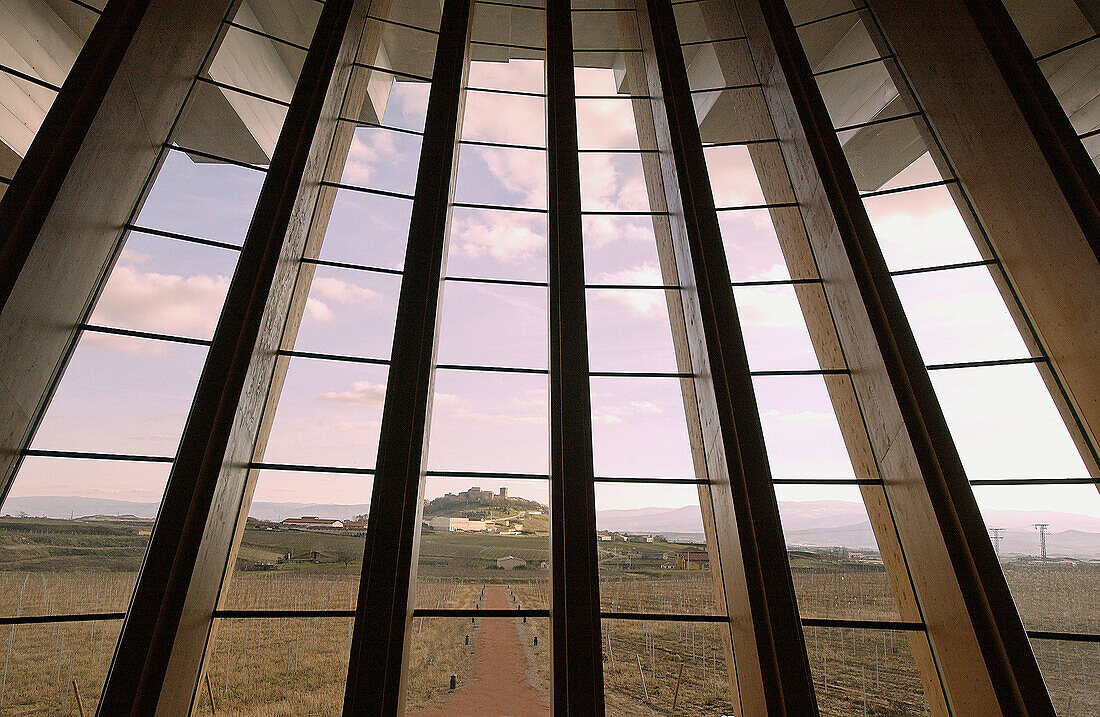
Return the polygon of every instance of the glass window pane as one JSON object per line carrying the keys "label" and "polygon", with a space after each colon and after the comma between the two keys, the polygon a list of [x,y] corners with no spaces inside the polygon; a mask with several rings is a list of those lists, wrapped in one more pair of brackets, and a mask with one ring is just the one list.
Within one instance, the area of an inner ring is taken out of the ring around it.
{"label": "glass window pane", "polygon": [[584,153],[580,157],[581,208],[585,211],[603,211],[618,212],[651,211],[640,154]]}
{"label": "glass window pane", "polygon": [[791,277],[777,237],[773,216],[782,216],[785,222],[795,222],[795,226],[801,226],[801,218],[796,208],[756,209],[724,211],[717,213],[731,279],[735,282],[785,280]]}
{"label": "glass window pane", "polygon": [[821,618],[867,620],[901,620],[897,604],[868,515],[861,490],[882,491],[877,487],[862,488],[850,485],[815,486],[811,485],[779,485],[775,489],[797,596],[800,615],[804,618]]}
{"label": "glass window pane", "polygon": [[[294,357],[290,361],[263,458],[266,462],[302,465],[319,465],[373,468],[377,455],[377,443],[385,394],[388,367]],[[303,495],[309,495],[311,490],[303,490]]]}
{"label": "glass window pane", "polygon": [[417,572],[417,608],[475,608],[487,605],[489,594],[503,587],[513,607],[520,609],[549,609],[550,603],[548,481],[535,479],[503,481],[481,478],[427,477]]}
{"label": "glass window pane", "polygon": [[293,343],[294,350],[340,354],[370,358],[385,359],[389,357],[393,339],[401,277],[389,274],[324,266],[310,267],[303,264],[303,272],[313,269],[314,273],[310,287],[303,318]]}
{"label": "glass window pane", "polygon": [[355,131],[346,163],[339,181],[343,184],[406,194],[414,194],[422,138],[417,135],[375,127],[358,127]]}
{"label": "glass window pane", "polygon": [[546,142],[545,117],[545,102],[544,98],[468,90],[466,94],[464,114],[461,129],[461,137],[465,140],[474,140],[539,147],[544,147]]}
{"label": "glass window pane", "polygon": [[399,269],[403,266],[412,208],[412,200],[383,196],[348,190],[337,190],[336,195],[319,256],[323,260],[353,263],[368,266]]}
{"label": "glass window pane", "polygon": [[[679,291],[625,289],[587,290],[587,316],[590,370],[595,371],[623,371],[674,372],[678,371],[669,316],[669,301],[678,308],[680,300]],[[661,284],[659,273],[652,272],[647,283]]]}
{"label": "glass window pane", "polygon": [[544,62],[540,59],[511,59],[506,62],[474,61],[470,63],[468,82],[469,87],[539,93],[544,91]]}
{"label": "glass window pane", "polygon": [[335,714],[341,710],[346,685],[352,618],[229,618],[216,619],[211,647],[206,660],[209,688],[202,684],[196,693],[194,714],[214,716],[209,703],[212,691],[218,714],[255,714],[269,712],[277,705],[287,713],[316,714]]}
{"label": "glass window pane", "polygon": [[313,610],[354,609],[363,561],[366,527],[373,481],[372,476],[273,470],[261,470],[258,476],[245,527],[222,604],[225,609],[286,609]]}
{"label": "glass window pane", "polygon": [[753,378],[753,383],[760,414],[769,461],[773,477],[789,479],[855,478],[823,376],[769,376]]}
{"label": "glass window pane", "polygon": [[579,149],[586,150],[639,149],[639,139],[638,128],[635,121],[634,106],[635,101],[627,99],[589,99],[579,98],[576,103],[577,109],[578,137]]}
{"label": "glass window pane", "polygon": [[973,239],[946,187],[931,187],[864,199],[864,203],[888,267],[893,271],[962,262],[982,260]]}
{"label": "glass window pane", "polygon": [[163,463],[31,457],[26,457],[3,505],[3,516],[0,520],[0,578],[10,589],[3,592],[0,604],[3,616],[77,614],[124,611],[129,603],[171,466]]}
{"label": "glass window pane", "polygon": [[912,654],[911,644],[927,641],[925,633],[834,627],[805,627],[804,631],[818,704],[822,715],[848,716],[861,713],[903,716],[931,714],[924,693],[923,687]]}
{"label": "glass window pane", "polygon": [[[795,288],[791,286],[763,286],[759,287],[735,287],[734,292],[738,314],[751,369],[755,371],[776,370],[812,370],[820,367],[808,332]],[[820,300],[820,287],[803,286],[798,288],[802,293],[815,292]]]}
{"label": "glass window pane", "polygon": [[[536,717],[550,714],[550,651],[549,620],[542,618],[476,618],[435,617],[414,619],[408,655],[406,714],[410,717],[444,717],[450,715],[510,714],[519,717]],[[487,609],[507,609],[514,606],[504,586],[494,586],[486,590],[484,603]],[[452,675],[457,686],[450,689]]]}
{"label": "glass window pane", "polygon": [[445,284],[441,313],[437,357],[437,363],[535,368],[546,368],[548,359],[547,290],[541,287],[491,285],[452,281]]}
{"label": "glass window pane", "polygon": [[911,111],[900,96],[885,62],[876,62],[817,76],[816,81],[829,114],[835,127],[845,127],[870,121],[894,117]]}
{"label": "glass window pane", "polygon": [[1049,640],[1032,640],[1031,645],[1044,677],[1044,681],[1059,715],[1086,715],[1100,713],[1100,670],[1096,670],[1097,654],[1096,643]]}
{"label": "glass window pane", "polygon": [[968,477],[972,479],[1086,477],[1088,473],[1056,408],[1038,369],[1033,365],[1000,366],[932,371],[931,379]]}
{"label": "glass window pane", "polygon": [[725,614],[725,605],[716,599],[716,572],[719,566],[710,562],[712,554],[717,556],[705,534],[700,503],[701,487],[681,484],[597,483],[595,487],[601,606],[603,611],[660,614]]}
{"label": "glass window pane", "polygon": [[594,473],[599,476],[669,477],[688,478],[695,476],[688,436],[680,380],[665,378],[624,378],[594,377],[590,380],[593,429]]}
{"label": "glass window pane", "polygon": [[657,251],[654,222],[662,222],[667,228],[667,218],[659,217],[618,215],[590,215],[582,217],[582,228],[586,282],[590,284],[662,284]]}
{"label": "glass window pane", "polygon": [[547,377],[543,375],[511,374],[471,371],[437,370],[432,410],[428,470],[469,470],[548,474],[547,410]]}
{"label": "glass window pane", "polygon": [[21,625],[8,627],[3,632],[8,642],[6,678],[0,689],[6,714],[77,714],[73,684],[75,680],[84,709],[91,714],[95,712],[122,625],[122,620],[105,620]]}
{"label": "glass window pane", "polygon": [[192,398],[206,355],[206,348],[170,342],[85,332],[71,358],[32,442],[33,448],[170,456],[174,455],[192,403]]}
{"label": "glass window pane", "polygon": [[544,151],[464,145],[460,149],[455,194],[455,202],[483,204],[511,207],[539,209],[546,209],[546,160]]}
{"label": "glass window pane", "polygon": [[706,715],[724,715],[736,713],[729,690],[732,679],[726,665],[728,626],[704,623],[643,620],[606,619],[602,621],[605,695],[607,715],[617,717],[668,715],[679,680],[677,714]]}
{"label": "glass window pane", "polygon": [[547,215],[542,213],[523,212],[455,207],[452,211],[451,231],[446,273],[451,276],[530,281],[547,281],[546,231]]}

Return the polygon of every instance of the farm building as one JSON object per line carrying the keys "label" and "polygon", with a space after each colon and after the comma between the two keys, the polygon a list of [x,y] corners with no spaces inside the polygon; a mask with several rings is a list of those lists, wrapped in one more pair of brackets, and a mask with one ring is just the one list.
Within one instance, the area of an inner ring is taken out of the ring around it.
{"label": "farm building", "polygon": [[699,548],[688,548],[676,552],[676,568],[682,570],[691,570],[710,569],[709,557],[707,551]]}
{"label": "farm building", "polygon": [[451,531],[462,531],[483,532],[489,529],[487,522],[483,520],[473,520],[463,517],[453,517],[437,516],[430,518],[427,522],[428,526],[434,530]]}
{"label": "farm building", "polygon": [[497,558],[496,563],[498,568],[505,570],[512,570],[516,568],[526,567],[527,564],[525,560],[510,555],[505,557]]}
{"label": "farm building", "polygon": [[344,522],[337,520],[321,518],[314,516],[305,516],[298,518],[288,518],[281,521],[280,525],[291,528],[318,529],[339,529],[344,527]]}

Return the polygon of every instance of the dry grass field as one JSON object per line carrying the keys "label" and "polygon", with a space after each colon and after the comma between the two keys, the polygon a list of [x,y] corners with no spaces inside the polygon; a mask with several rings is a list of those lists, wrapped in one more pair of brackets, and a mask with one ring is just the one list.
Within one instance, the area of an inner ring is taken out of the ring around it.
{"label": "dry grass field", "polygon": [[[350,618],[220,619],[208,660],[209,685],[201,684],[196,713],[209,716],[211,694],[219,715],[330,715],[340,712],[351,629]],[[147,524],[80,531],[75,521],[52,521],[11,531],[0,518],[0,616],[120,612],[126,609],[135,580]],[[719,715],[732,713],[722,639],[718,624],[622,620],[604,621],[604,662],[609,715]],[[119,619],[1,626],[0,715],[77,715],[74,680],[87,715],[93,713],[121,626]],[[354,604],[361,562],[341,559],[341,553],[362,548],[362,538],[287,531],[249,530],[224,606],[233,608],[350,609]],[[806,639],[823,715],[922,715],[926,710],[905,632],[807,627]],[[549,607],[549,571],[541,568],[548,542],[545,535],[501,536],[426,533],[418,575],[417,606],[434,608],[475,607],[484,585],[504,585],[512,605],[533,608]],[[677,546],[659,542],[602,550],[601,603],[606,611],[718,614],[710,572],[669,569]],[[1034,629],[1100,633],[1100,563],[1008,561],[1004,570],[1026,625]],[[806,616],[896,620],[898,616],[881,564],[828,551],[792,551],[791,560],[801,612]],[[409,711],[444,707],[451,698],[450,674],[463,686],[477,657],[480,625],[465,618],[417,618],[412,622],[407,690]],[[1061,717],[1091,717],[1100,713],[1100,643],[1038,640],[1033,645]],[[515,621],[527,656],[526,680],[535,690],[550,690],[549,620],[496,618]],[[321,563],[284,564],[273,570],[245,569],[279,555],[317,549],[327,554]],[[495,569],[495,557],[523,556],[529,567],[508,572]],[[105,541],[106,560],[95,560],[99,540]]]}

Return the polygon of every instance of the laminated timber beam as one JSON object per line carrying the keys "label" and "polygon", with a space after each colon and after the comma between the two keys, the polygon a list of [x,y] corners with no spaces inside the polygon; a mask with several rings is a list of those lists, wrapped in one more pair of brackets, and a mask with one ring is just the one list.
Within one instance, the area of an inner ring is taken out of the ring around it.
{"label": "laminated timber beam", "polygon": [[[709,489],[703,505],[710,515],[719,558],[723,593],[731,628],[737,699],[740,715],[817,715],[818,709],[764,439],[728,270],[699,130],[671,3],[667,0],[639,1],[639,23],[649,95],[662,99],[653,104],[653,124],[670,222],[671,241],[686,328],[686,357],[690,364]],[[682,360],[685,346],[677,351]]]}
{"label": "laminated timber beam", "polygon": [[1048,358],[1066,400],[1055,399],[1093,477],[1100,477],[1100,370],[1100,242],[1100,175],[1000,0],[934,0],[917,4],[895,0],[872,0],[869,4],[971,204]]}
{"label": "laminated timber beam", "polygon": [[96,24],[0,203],[0,497],[6,494],[32,433],[66,362],[80,324],[102,280],[112,268],[124,226],[157,164],[161,149],[233,3],[229,0],[198,0],[186,4],[172,0],[111,0]]}
{"label": "laminated timber beam", "polygon": [[575,92],[572,15],[570,0],[548,0],[546,14],[546,89],[547,97],[549,337],[551,581],[552,605],[551,612],[554,714],[566,717],[601,716],[605,713],[596,526],[588,336],[582,239],[581,194]]}
{"label": "laminated timber beam", "polygon": [[442,282],[447,253],[446,246],[458,153],[459,120],[462,115],[468,64],[465,60],[469,32],[470,0],[444,0],[413,204],[382,418],[363,563],[353,628],[351,652],[343,712],[346,717],[395,717],[403,713],[406,688],[407,654],[415,597],[426,458],[432,401]]}
{"label": "laminated timber beam", "polygon": [[1053,715],[1053,708],[987,534],[975,500],[859,194],[785,5],[780,0],[738,0],[737,4],[779,142],[847,364],[888,506],[905,556],[949,709],[955,715]]}
{"label": "laminated timber beam", "polygon": [[329,0],[322,10],[242,251],[199,383],[150,542],[98,710],[99,715],[186,715],[198,681],[227,557],[231,549],[257,428],[274,367],[276,350],[320,187],[320,175],[324,168],[366,13],[367,0]]}

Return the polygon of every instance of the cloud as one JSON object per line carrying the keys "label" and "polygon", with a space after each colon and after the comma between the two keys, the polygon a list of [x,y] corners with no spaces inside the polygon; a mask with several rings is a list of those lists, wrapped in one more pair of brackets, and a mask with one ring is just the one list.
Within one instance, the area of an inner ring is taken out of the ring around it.
{"label": "cloud", "polygon": [[[658,290],[622,289],[624,290],[602,290],[594,292],[597,299],[622,306],[639,316],[653,319],[667,314],[667,302],[664,291]],[[647,263],[640,266],[622,270],[618,272],[601,274],[599,283],[631,285],[659,285],[663,283],[660,269],[654,263]]]}
{"label": "cloud", "polygon": [[624,424],[626,418],[636,415],[653,415],[663,413],[663,408],[649,401],[637,400],[625,404],[593,406],[593,422],[597,424],[610,425]]}
{"label": "cloud", "polygon": [[117,266],[96,306],[92,321],[106,325],[136,328],[171,334],[207,336],[212,334],[221,310],[230,281],[228,277],[200,274],[185,276],[141,271],[129,262]]}
{"label": "cloud", "polygon": [[306,311],[312,319],[322,322],[330,321],[334,315],[333,311],[324,300],[340,304],[346,304],[372,301],[380,296],[377,292],[333,277],[314,277],[311,286],[311,294],[307,300]]}
{"label": "cloud", "polygon": [[459,221],[454,229],[461,253],[471,257],[489,256],[498,261],[505,262],[518,262],[545,251],[546,237],[532,229],[530,222],[515,216],[494,212],[490,218],[470,218]]}
{"label": "cloud", "polygon": [[538,208],[547,207],[546,160],[545,153],[532,151],[508,149],[483,149],[478,154],[493,177],[498,180],[506,191],[521,195],[521,202],[523,206]]}
{"label": "cloud", "polygon": [[378,130],[367,132],[356,132],[349,151],[348,158],[343,171],[342,179],[343,183],[364,185],[370,182],[373,173],[379,164],[393,161],[399,154],[392,132]]}
{"label": "cloud", "polygon": [[386,385],[373,383],[366,380],[353,381],[350,391],[326,392],[319,394],[317,398],[321,400],[380,408],[385,401]]}

